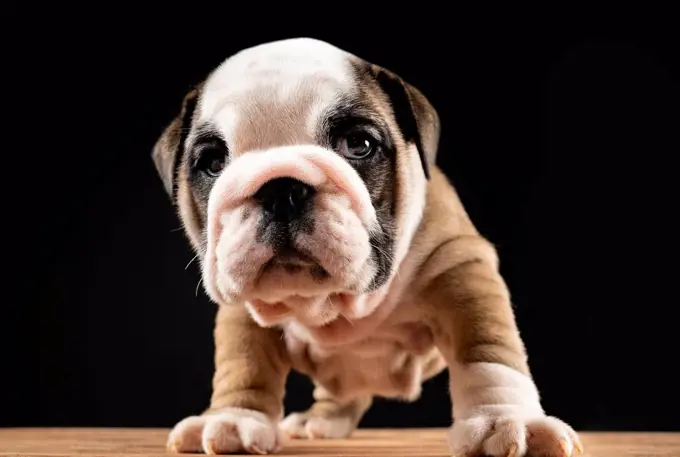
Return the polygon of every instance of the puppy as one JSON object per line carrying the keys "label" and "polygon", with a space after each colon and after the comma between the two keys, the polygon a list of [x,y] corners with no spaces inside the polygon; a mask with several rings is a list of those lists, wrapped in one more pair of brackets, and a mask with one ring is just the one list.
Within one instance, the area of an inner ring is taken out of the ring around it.
{"label": "puppy", "polygon": [[[232,55],[186,96],[178,116],[170,123],[154,147],[153,159],[168,194],[173,198],[190,243],[199,256],[204,290],[218,306],[214,335],[216,347],[212,398],[207,412],[179,421],[168,438],[171,451],[219,454],[241,451],[266,454],[278,451],[285,436],[301,438],[342,438],[350,435],[376,396],[412,401],[419,397],[422,383],[447,368],[450,372],[453,425],[448,436],[452,453],[458,457],[483,453],[496,457],[535,455],[561,457],[573,456],[583,447],[571,426],[544,414],[514,317],[508,289],[499,273],[496,250],[475,229],[451,184],[435,164],[440,128],[438,113],[422,93],[395,74],[329,44],[314,39],[300,38],[262,44]],[[283,416],[284,385],[291,368],[307,375],[314,381],[314,405],[307,411]]]}

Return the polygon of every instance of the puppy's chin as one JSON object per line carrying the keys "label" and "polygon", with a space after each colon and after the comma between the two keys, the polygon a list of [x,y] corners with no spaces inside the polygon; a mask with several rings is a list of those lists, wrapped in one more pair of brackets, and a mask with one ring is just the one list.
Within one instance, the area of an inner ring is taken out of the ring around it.
{"label": "puppy's chin", "polygon": [[339,320],[343,320],[353,325],[353,319],[359,319],[371,313],[384,296],[384,289],[372,293],[359,295],[346,292],[340,292],[308,297],[299,295],[288,296],[285,300],[270,302],[259,299],[253,299],[245,302],[245,306],[255,321],[262,326],[266,327],[293,322],[309,329],[321,331],[326,328],[330,329]]}
{"label": "puppy's chin", "polygon": [[281,324],[286,322],[295,321],[306,327],[321,327],[334,321],[342,314],[334,298],[338,299],[336,294],[310,297],[296,296],[289,296],[285,300],[276,302],[268,302],[258,299],[246,301],[246,307],[253,318],[262,326],[266,327]]}

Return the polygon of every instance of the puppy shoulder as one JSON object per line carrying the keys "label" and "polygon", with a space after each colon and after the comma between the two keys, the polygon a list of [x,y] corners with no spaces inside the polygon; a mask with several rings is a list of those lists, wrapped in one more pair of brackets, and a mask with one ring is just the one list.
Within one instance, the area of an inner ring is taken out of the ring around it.
{"label": "puppy shoulder", "polygon": [[479,233],[467,212],[454,186],[444,173],[437,167],[433,167],[431,178],[428,183],[425,209],[418,229],[412,242],[411,257],[417,266],[414,270],[417,287],[413,290],[423,289],[436,276],[460,263],[473,259],[488,261],[493,265],[497,264],[495,247]]}

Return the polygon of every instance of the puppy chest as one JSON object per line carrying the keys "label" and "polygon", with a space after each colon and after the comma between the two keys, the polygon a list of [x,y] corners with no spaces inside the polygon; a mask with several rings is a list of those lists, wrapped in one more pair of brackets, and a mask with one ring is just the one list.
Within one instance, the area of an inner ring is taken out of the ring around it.
{"label": "puppy chest", "polygon": [[315,384],[321,387],[332,397],[340,401],[364,395],[414,400],[420,395],[422,382],[443,369],[443,359],[433,344],[431,334],[427,328],[414,324],[404,324],[380,329],[370,336],[356,343],[331,349],[324,348],[316,344],[302,341],[287,334],[288,348],[294,369],[311,377]]}

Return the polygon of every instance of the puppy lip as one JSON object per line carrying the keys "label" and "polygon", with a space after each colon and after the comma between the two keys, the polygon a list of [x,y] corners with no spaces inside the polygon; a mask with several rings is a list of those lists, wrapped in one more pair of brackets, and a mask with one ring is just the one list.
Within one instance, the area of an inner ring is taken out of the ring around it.
{"label": "puppy lip", "polygon": [[301,266],[311,266],[319,264],[313,257],[296,249],[287,247],[277,252],[269,262],[272,264],[280,265]]}

